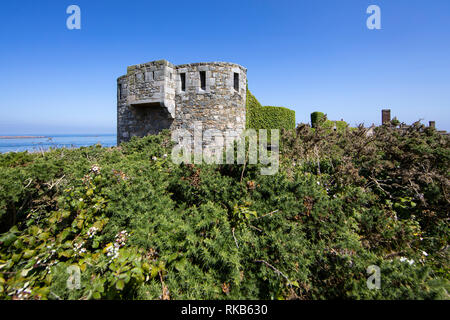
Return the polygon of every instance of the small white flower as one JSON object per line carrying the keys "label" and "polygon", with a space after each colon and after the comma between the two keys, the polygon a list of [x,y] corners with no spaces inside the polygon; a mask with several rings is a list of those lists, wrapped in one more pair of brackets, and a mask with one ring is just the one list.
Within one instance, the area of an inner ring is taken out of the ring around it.
{"label": "small white flower", "polygon": [[116,243],[113,245],[120,247],[124,246],[129,236],[127,231],[125,230],[124,230],[120,232],[116,235]]}
{"label": "small white flower", "polygon": [[169,155],[165,154],[163,156],[164,158],[168,158],[166,157]]}
{"label": "small white flower", "polygon": [[402,262],[405,262],[409,264],[409,265],[413,265],[415,261],[411,259],[412,260],[405,258],[407,257],[400,257],[400,259],[398,259]]}
{"label": "small white flower", "polygon": [[91,238],[96,234],[99,229],[95,227],[91,227],[88,231],[88,237]]}
{"label": "small white flower", "polygon": [[115,245],[111,246],[112,245],[108,246],[106,250],[107,250],[107,256],[112,258],[111,259],[109,262],[111,262],[119,256],[119,247]]}
{"label": "small white flower", "polygon": [[96,175],[100,173],[100,167],[96,165],[93,165],[90,170],[92,173],[96,174]]}
{"label": "small white flower", "polygon": [[81,243],[75,243],[73,247],[73,249],[75,253],[75,254],[79,254],[84,253],[87,251],[85,250],[87,249],[83,248],[84,244],[84,242],[79,242]]}
{"label": "small white flower", "polygon": [[152,156],[152,160],[155,161],[157,160],[157,157],[156,156]]}
{"label": "small white flower", "polygon": [[425,256],[429,256],[427,255],[429,254],[424,251],[422,251],[422,254]]}

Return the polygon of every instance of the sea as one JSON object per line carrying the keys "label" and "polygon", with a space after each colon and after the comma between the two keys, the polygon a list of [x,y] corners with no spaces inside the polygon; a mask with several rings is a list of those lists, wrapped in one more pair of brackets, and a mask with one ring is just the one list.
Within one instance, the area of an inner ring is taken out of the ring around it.
{"label": "sea", "polygon": [[45,151],[51,148],[78,148],[84,146],[90,146],[98,144],[104,147],[116,146],[116,134],[57,134],[53,135],[26,135],[27,139],[20,136],[9,136],[6,139],[0,136],[0,153],[13,152],[21,152],[25,151],[34,152],[38,152]]}

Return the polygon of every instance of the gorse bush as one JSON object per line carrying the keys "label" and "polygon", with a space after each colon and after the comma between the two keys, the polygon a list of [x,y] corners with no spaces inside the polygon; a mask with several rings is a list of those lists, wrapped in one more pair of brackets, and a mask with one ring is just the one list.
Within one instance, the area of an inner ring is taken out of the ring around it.
{"label": "gorse bush", "polygon": [[[169,132],[130,141],[113,148],[92,147],[76,149],[58,149],[43,153],[8,153],[0,156],[0,215],[2,230],[0,237],[0,299],[323,299],[338,298],[361,299],[449,299],[448,244],[449,138],[417,123],[404,131],[389,124],[377,128],[372,136],[367,137],[363,128],[335,132],[319,127],[314,130],[303,124],[295,130],[284,132],[281,138],[280,170],[273,176],[260,176],[259,165],[206,165],[174,164],[170,159],[172,146]],[[372,265],[379,266],[381,274],[381,289],[367,288],[367,268]]]}

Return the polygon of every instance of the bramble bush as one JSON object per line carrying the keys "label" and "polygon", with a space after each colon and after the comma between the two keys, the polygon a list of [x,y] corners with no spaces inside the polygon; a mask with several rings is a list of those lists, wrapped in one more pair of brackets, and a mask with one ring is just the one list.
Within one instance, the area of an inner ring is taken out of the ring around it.
{"label": "bramble bush", "polygon": [[[174,164],[171,160],[170,132],[129,141],[111,149],[95,146],[76,149],[57,149],[42,153],[9,153],[0,155],[0,299],[376,299],[449,299],[448,205],[450,149],[448,137],[417,123],[407,129],[399,129],[397,124],[387,124],[377,128],[372,136],[366,138],[365,129],[331,131],[319,126],[313,130],[307,125],[300,125],[294,130],[282,132],[280,144],[280,171],[272,176],[260,175],[260,165],[207,165]],[[381,271],[381,289],[367,288],[367,267],[377,265]],[[80,282],[76,282],[73,270],[79,270]]]}

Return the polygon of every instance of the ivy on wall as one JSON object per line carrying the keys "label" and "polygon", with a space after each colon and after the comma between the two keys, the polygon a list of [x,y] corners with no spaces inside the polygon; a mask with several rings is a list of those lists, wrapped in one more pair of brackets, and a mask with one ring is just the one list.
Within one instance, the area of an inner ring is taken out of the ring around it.
{"label": "ivy on wall", "polygon": [[311,124],[312,128],[322,127],[323,129],[330,130],[344,131],[345,129],[349,127],[348,123],[344,121],[337,121],[329,120],[327,119],[327,115],[321,112],[317,111],[313,112],[310,116],[311,118]]}
{"label": "ivy on wall", "polygon": [[284,107],[266,106],[262,106],[260,103],[247,88],[246,111],[247,111],[246,118],[246,127],[254,129],[295,129],[295,111],[289,109]]}

